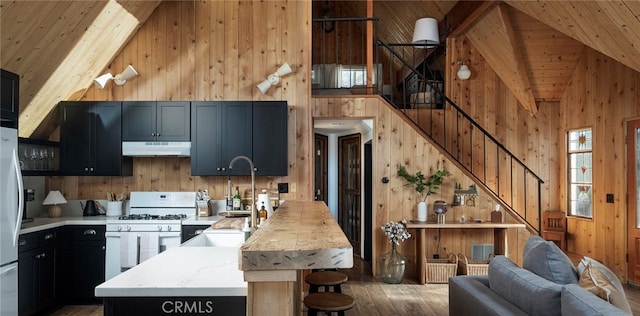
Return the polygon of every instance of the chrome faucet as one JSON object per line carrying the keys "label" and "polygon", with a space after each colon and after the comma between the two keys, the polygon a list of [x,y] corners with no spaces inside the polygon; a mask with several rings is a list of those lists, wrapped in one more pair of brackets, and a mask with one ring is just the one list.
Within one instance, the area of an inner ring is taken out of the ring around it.
{"label": "chrome faucet", "polygon": [[[256,226],[255,201],[255,170],[254,165],[251,159],[245,156],[236,156],[231,160],[228,168],[230,176],[231,174],[232,168],[234,164],[237,160],[243,159],[247,161],[250,167],[251,177],[251,193],[252,197],[251,202],[251,230],[255,232]],[[231,196],[232,184],[229,175],[228,185],[228,195]]]}

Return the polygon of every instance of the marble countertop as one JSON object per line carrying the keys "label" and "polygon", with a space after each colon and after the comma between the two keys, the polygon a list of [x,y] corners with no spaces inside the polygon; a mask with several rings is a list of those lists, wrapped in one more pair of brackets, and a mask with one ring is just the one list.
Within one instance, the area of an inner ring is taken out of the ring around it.
{"label": "marble countertop", "polygon": [[96,287],[95,292],[96,297],[200,297],[223,296],[247,296],[247,284],[244,280],[243,273],[238,267],[238,247],[177,247],[169,249]]}
{"label": "marble countertop", "polygon": [[305,201],[287,201],[287,203],[279,207],[275,213],[258,229],[251,236],[240,248],[241,254],[240,268],[244,271],[295,270],[323,268],[351,268],[353,264],[353,248],[344,233],[323,202]]}
{"label": "marble countertop", "polygon": [[[68,225],[106,225],[106,221],[109,219],[117,219],[117,216],[110,217],[103,215],[99,215],[97,216],[69,216],[52,218],[48,217],[35,217],[34,221],[22,224],[20,233],[25,234]],[[192,216],[182,220],[182,225],[210,225],[223,218],[225,218],[220,216],[200,217],[196,216]]]}

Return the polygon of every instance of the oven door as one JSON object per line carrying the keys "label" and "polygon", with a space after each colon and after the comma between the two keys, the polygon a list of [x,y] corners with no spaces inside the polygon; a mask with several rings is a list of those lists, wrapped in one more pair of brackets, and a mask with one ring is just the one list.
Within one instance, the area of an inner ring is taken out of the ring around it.
{"label": "oven door", "polygon": [[[141,233],[130,232],[126,234],[119,232],[108,232],[106,234],[106,251],[105,274],[105,280],[108,280],[129,269],[129,265],[122,263],[127,261],[122,259],[126,256],[134,256],[134,258],[126,258],[133,261],[134,265],[140,263],[141,247]],[[158,233],[158,253],[174,247],[179,247],[181,240],[181,232],[162,232]],[[127,242],[125,250],[122,246],[124,242]],[[144,245],[142,249],[144,253]]]}

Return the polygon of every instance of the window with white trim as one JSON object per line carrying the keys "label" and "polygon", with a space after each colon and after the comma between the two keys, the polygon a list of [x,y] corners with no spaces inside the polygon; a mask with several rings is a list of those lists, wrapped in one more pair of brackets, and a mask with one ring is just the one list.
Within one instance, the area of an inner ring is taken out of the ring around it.
{"label": "window with white trim", "polygon": [[592,180],[593,168],[592,161],[592,128],[569,130],[567,137],[568,171],[568,194],[569,200],[568,211],[568,215],[589,218],[593,218],[592,187],[593,189]]}

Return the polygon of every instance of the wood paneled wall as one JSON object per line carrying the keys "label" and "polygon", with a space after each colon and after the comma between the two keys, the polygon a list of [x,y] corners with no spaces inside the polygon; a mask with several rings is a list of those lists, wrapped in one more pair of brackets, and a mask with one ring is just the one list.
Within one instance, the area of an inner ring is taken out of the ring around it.
{"label": "wood paneled wall", "polygon": [[[543,179],[542,209],[566,211],[566,165],[565,133],[569,129],[591,126],[594,132],[594,216],[592,220],[568,217],[568,251],[581,255],[588,255],[600,260],[613,269],[621,278],[626,279],[626,211],[625,120],[640,117],[640,74],[633,70],[589,48],[585,48],[584,55],[574,71],[565,93],[559,102],[538,102],[539,111],[535,117],[529,116],[480,55],[465,38],[462,36],[448,42],[449,68],[454,74],[459,66],[454,62],[461,59],[470,60],[471,79],[463,82],[449,75],[446,87],[447,95]],[[613,193],[616,198],[613,204],[605,203],[605,193]]]}
{"label": "wood paneled wall", "polygon": [[[566,130],[585,127],[592,127],[594,147],[592,160],[594,164],[593,177],[593,206],[594,216],[592,220],[569,218],[568,223],[569,236],[567,246],[570,251],[590,256],[602,261],[620,276],[626,276],[627,230],[627,192],[626,133],[626,120],[640,118],[640,73],[622,64],[591,49],[586,48],[584,55],[573,75],[570,85],[561,101],[561,116],[559,142],[563,141]],[[559,208],[565,210],[566,188],[565,182],[558,183]],[[567,173],[562,155],[558,165],[558,171],[562,176]],[[605,196],[608,192],[614,194],[614,203],[606,203]],[[631,202],[634,197],[628,197]]]}
{"label": "wood paneled wall", "polygon": [[[283,194],[282,199],[312,199],[310,150],[311,144],[309,101],[310,88],[311,3],[302,1],[163,1],[148,20],[117,56],[104,72],[119,73],[130,63],[140,74],[121,87],[110,83],[103,91],[91,86],[82,100],[287,100],[289,108],[289,168],[287,177],[257,177],[257,188],[276,188],[277,182],[289,182],[290,194]],[[107,191],[128,193],[137,190],[161,191],[166,190],[190,191],[207,188],[214,198],[222,199],[226,185],[226,177],[200,177],[190,176],[190,158],[134,158],[134,175],[130,177],[50,177],[48,183],[49,189],[61,189],[67,199],[104,199]],[[287,61],[294,69],[294,73],[284,77],[280,86],[273,87],[263,96],[255,86]],[[250,187],[250,179],[233,177],[234,184]]]}

